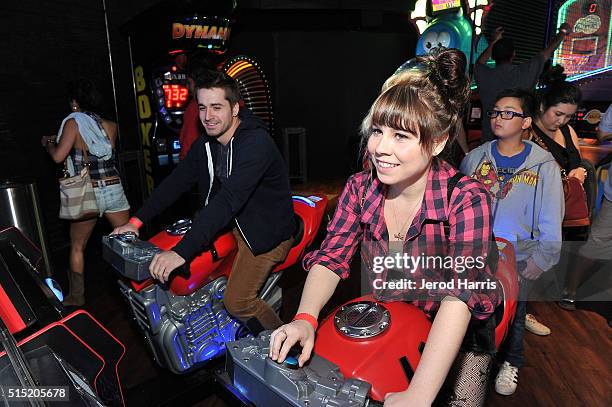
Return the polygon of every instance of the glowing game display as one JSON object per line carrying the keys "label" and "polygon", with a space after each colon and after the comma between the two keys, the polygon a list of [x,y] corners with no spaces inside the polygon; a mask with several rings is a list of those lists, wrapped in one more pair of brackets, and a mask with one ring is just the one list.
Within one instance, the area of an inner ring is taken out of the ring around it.
{"label": "glowing game display", "polygon": [[562,65],[570,78],[596,71],[604,70],[612,68],[611,41],[611,28],[610,23],[612,15],[612,0],[569,0],[560,7],[558,14],[557,27],[566,22],[572,26],[572,32],[555,52],[554,63]]}
{"label": "glowing game display", "polygon": [[170,109],[183,108],[188,100],[188,91],[187,87],[182,85],[176,84],[164,84],[163,88],[165,96],[165,107]]}
{"label": "glowing game display", "polygon": [[450,9],[458,8],[461,7],[461,1],[459,0],[432,0],[432,11],[433,13]]}

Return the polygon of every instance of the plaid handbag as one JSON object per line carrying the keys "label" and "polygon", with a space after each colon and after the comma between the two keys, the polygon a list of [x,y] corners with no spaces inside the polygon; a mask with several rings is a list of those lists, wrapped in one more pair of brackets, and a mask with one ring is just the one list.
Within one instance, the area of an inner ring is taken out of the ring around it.
{"label": "plaid handbag", "polygon": [[80,173],[70,177],[68,174],[66,160],[64,163],[64,178],[59,179],[60,187],[60,209],[59,218],[69,220],[77,220],[89,216],[97,215],[98,208],[89,171],[89,161],[87,151],[84,149],[84,166]]}

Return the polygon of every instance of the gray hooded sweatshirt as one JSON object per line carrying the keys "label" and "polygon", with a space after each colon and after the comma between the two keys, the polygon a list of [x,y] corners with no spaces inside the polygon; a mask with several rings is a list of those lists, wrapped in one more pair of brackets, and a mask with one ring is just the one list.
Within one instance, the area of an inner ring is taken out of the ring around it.
{"label": "gray hooded sweatshirt", "polygon": [[461,172],[481,182],[491,194],[495,236],[507,239],[515,245],[517,262],[532,258],[536,265],[546,272],[559,261],[562,240],[561,227],[564,214],[564,197],[560,169],[551,154],[530,141],[523,141],[531,145],[531,150],[524,163],[517,169],[512,177],[503,183],[498,176],[497,166],[491,150],[495,144],[489,141],[472,151],[464,158],[460,168]]}

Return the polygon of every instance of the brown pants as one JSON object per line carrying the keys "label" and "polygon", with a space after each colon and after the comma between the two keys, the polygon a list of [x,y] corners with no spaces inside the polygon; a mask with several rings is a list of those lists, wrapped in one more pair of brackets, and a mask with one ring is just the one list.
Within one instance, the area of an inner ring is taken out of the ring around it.
{"label": "brown pants", "polygon": [[270,272],[275,266],[284,261],[292,245],[293,238],[284,241],[268,252],[254,256],[238,231],[234,229],[233,234],[236,239],[238,248],[237,255],[227,285],[224,296],[224,305],[230,314],[244,322],[252,318],[256,318],[264,329],[275,329],[283,324],[278,316],[258,295]]}

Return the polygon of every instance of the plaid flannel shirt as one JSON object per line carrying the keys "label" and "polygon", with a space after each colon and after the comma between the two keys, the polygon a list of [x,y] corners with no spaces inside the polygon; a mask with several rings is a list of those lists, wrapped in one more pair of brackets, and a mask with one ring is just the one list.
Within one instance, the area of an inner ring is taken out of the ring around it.
{"label": "plaid flannel shirt", "polygon": [[[490,197],[480,184],[466,176],[460,179],[452,193],[449,206],[447,199],[447,187],[449,179],[458,172],[446,162],[435,160],[429,172],[427,185],[422,204],[411,223],[404,240],[403,251],[414,256],[431,252],[430,248],[448,246],[450,256],[486,256],[491,235]],[[308,253],[303,260],[304,269],[309,270],[315,263],[325,267],[343,278],[348,278],[351,261],[358,244],[362,243],[361,258],[364,265],[371,266],[373,255],[384,255],[388,253],[388,235],[383,212],[387,187],[376,178],[371,181],[369,172],[365,171],[350,176],[339,200],[333,219],[327,228],[327,235],[319,250]],[[408,301],[431,316],[438,310],[440,301],[446,296],[456,297],[466,303],[474,319],[485,319],[492,315],[501,298],[499,282],[495,288],[481,289],[451,289],[425,290],[426,295]],[[466,270],[464,277],[471,281],[496,281],[488,266],[481,268],[474,267]],[[430,281],[447,276],[437,276],[432,274],[449,273],[441,270],[417,269],[412,277],[417,280],[426,277]],[[444,229],[444,223],[450,226],[448,237]],[[386,293],[387,298],[399,298],[391,293]],[[380,297],[375,290],[375,296]]]}

